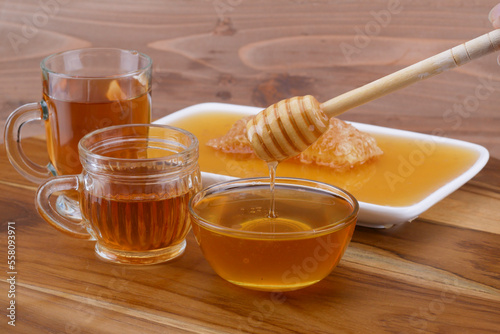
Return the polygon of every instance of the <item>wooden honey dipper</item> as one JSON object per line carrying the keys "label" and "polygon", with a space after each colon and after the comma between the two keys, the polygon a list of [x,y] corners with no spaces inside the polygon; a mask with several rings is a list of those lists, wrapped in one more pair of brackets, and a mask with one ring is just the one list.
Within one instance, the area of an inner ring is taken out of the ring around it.
{"label": "wooden honey dipper", "polygon": [[329,118],[336,116],[346,111],[419,81],[438,74],[500,49],[500,28],[419,62],[320,104],[315,98],[310,95],[283,100],[263,110],[247,123],[247,137],[252,145],[255,152],[261,159],[267,162],[280,161],[296,155],[303,151],[320,137],[329,127]]}

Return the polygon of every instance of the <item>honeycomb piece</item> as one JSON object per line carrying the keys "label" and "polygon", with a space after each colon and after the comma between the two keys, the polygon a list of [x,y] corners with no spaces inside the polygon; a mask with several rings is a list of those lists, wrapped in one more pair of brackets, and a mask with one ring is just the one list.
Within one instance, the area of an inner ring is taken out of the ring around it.
{"label": "honeycomb piece", "polygon": [[253,118],[253,116],[247,116],[235,122],[229,131],[223,136],[217,138],[211,139],[207,142],[207,145],[217,150],[227,153],[254,154],[253,149],[251,145],[246,136],[246,125],[249,120]]}
{"label": "honeycomb piece", "polygon": [[[340,170],[353,168],[357,165],[362,164],[375,157],[383,154],[382,150],[378,147],[374,138],[370,135],[360,131],[351,125],[335,118],[331,118],[329,128],[321,137],[304,151],[295,157],[288,159],[288,161],[294,161],[306,164],[314,164]],[[246,136],[246,123],[254,116],[248,116],[237,121],[225,135],[208,141],[207,145],[217,150],[227,153],[254,154],[252,147]]]}
{"label": "honeycomb piece", "polygon": [[382,154],[382,150],[378,147],[374,138],[369,134],[359,131],[353,126],[335,118],[330,118],[330,128],[315,142],[303,152],[292,159],[300,161],[301,163],[310,164],[314,163],[321,166],[325,166],[336,169],[349,169],[359,164],[362,164],[371,159]]}

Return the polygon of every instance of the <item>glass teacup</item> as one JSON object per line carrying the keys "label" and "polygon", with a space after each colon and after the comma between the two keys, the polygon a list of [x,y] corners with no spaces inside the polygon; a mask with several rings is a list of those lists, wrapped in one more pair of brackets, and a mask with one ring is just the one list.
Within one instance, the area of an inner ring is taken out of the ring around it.
{"label": "glass teacup", "polygon": [[[37,192],[36,203],[40,215],[50,224],[57,229],[76,238],[96,240],[96,252],[101,258],[113,262],[131,264],[152,264],[167,261],[177,257],[184,252],[186,244],[185,238],[191,227],[188,207],[188,203],[192,195],[202,187],[198,163],[198,140],[189,132],[169,126],[136,124],[110,127],[94,131],[82,138],[79,144],[79,155],[83,170],[81,174],[60,176],[52,179],[41,185]],[[77,223],[60,214],[51,204],[51,194],[70,190],[78,191],[82,223]]]}
{"label": "glass teacup", "polygon": [[[53,175],[67,175],[80,173],[82,169],[78,154],[78,142],[86,134],[98,129],[114,125],[142,123],[146,124],[151,122],[151,86],[152,60],[146,55],[136,51],[111,48],[84,48],[57,53],[49,56],[42,60],[41,67],[43,90],[43,97],[40,102],[23,105],[12,112],[7,120],[5,128],[5,143],[7,155],[13,167],[27,179],[38,184],[43,182]],[[47,150],[50,161],[46,167],[33,162],[24,152],[21,143],[21,135],[24,125],[33,121],[43,121],[46,130]],[[58,211],[68,217],[81,218],[75,200],[76,195],[68,193],[57,201]]]}

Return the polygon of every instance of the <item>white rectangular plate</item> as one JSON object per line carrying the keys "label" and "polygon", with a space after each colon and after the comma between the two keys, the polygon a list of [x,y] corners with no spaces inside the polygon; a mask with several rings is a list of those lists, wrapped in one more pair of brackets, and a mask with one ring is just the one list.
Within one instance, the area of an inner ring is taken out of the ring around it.
{"label": "white rectangular plate", "polygon": [[[470,168],[417,203],[409,206],[385,206],[359,201],[360,209],[358,219],[358,225],[377,228],[385,228],[411,221],[416,218],[422,213],[460,187],[476,175],[485,165],[489,158],[489,153],[486,148],[476,144],[458,140],[377,126],[359,123],[349,122],[354,126],[361,131],[373,134],[385,134],[404,138],[415,139],[421,141],[425,140],[437,143],[449,144],[466,148],[477,152],[478,156],[477,160]],[[262,108],[228,104],[216,103],[204,103],[191,106],[168,115],[154,122],[158,124],[170,124],[183,118],[198,114],[216,112],[230,112],[243,116],[255,114],[262,110]],[[229,176],[217,174],[202,172],[203,184],[205,186],[218,182],[229,180],[235,178]]]}

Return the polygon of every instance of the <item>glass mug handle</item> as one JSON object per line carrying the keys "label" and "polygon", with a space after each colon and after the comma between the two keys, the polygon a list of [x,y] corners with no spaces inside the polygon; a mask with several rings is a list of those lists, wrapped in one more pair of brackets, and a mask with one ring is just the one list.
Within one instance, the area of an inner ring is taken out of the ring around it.
{"label": "glass mug handle", "polygon": [[85,225],[80,221],[71,220],[63,216],[57,212],[50,203],[50,198],[53,193],[70,190],[81,191],[80,186],[80,179],[79,175],[68,175],[50,179],[41,185],[38,189],[35,198],[35,205],[40,215],[52,226],[61,232],[73,237],[81,239],[93,239],[93,236],[87,232]]}
{"label": "glass mug handle", "polygon": [[52,175],[48,166],[42,166],[30,160],[23,151],[21,143],[21,130],[24,125],[32,121],[46,119],[48,116],[47,106],[44,100],[38,103],[32,103],[24,105],[16,109],[8,118],[5,127],[5,133],[4,137],[6,152],[10,162],[17,171],[27,179],[36,183],[42,183]]}

